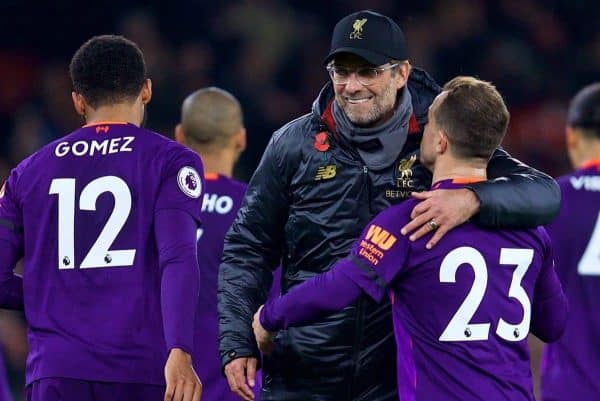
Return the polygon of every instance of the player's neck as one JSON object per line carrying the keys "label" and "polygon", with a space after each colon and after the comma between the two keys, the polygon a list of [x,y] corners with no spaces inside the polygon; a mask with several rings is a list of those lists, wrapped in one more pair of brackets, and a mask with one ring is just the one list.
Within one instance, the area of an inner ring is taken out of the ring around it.
{"label": "player's neck", "polygon": [[580,155],[579,160],[577,160],[577,167],[592,162],[600,160],[600,141],[595,141],[587,144],[584,151]]}
{"label": "player's neck", "polygon": [[86,124],[92,124],[100,122],[127,122],[139,126],[142,119],[139,108],[134,105],[126,104],[116,104],[118,105],[104,106],[95,109],[88,109],[86,115]]}
{"label": "player's neck", "polygon": [[481,162],[471,162],[449,158],[438,158],[435,163],[432,180],[432,184],[443,180],[454,179],[487,179],[487,173],[486,169],[487,165]]}
{"label": "player's neck", "polygon": [[229,152],[222,152],[218,153],[214,152],[207,153],[209,152],[198,151],[202,159],[205,172],[211,173],[215,173],[231,178],[233,174],[233,170],[234,162],[233,157],[229,155]]}

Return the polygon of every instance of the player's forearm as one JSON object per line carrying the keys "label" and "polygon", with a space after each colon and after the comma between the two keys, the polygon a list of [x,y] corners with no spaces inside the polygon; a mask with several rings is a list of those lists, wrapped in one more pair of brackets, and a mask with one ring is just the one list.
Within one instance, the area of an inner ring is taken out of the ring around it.
{"label": "player's forearm", "polygon": [[355,282],[342,273],[340,269],[334,267],[329,271],[315,277],[293,288],[285,295],[268,301],[262,311],[260,317],[261,324],[267,331],[277,331],[288,327],[299,326],[313,322],[336,311],[340,310],[349,305],[360,296],[362,290]]}
{"label": "player's forearm", "polygon": [[568,302],[565,293],[561,291],[554,296],[542,302],[534,302],[534,306],[532,312],[531,331],[534,335],[546,343],[558,340],[562,335],[566,327],[568,315]]}
{"label": "player's forearm", "polygon": [[194,325],[200,285],[200,278],[197,259],[196,231],[197,227],[195,222],[186,212],[173,210],[162,210],[157,212],[155,217],[157,228],[156,236],[162,273],[161,284],[161,305],[165,338],[167,349],[180,348],[189,353],[193,352],[194,336]]}
{"label": "player's forearm", "polygon": [[24,308],[23,293],[23,285],[22,278],[13,272],[16,263],[20,257],[19,249],[15,244],[16,242],[0,239],[0,308],[21,310]]}
{"label": "player's forearm", "polygon": [[[568,302],[561,283],[554,266],[554,262],[550,250],[550,239],[546,237],[548,249],[544,255],[543,264],[535,284],[532,307],[531,322],[531,327],[530,331],[537,337],[545,342],[552,342],[559,339],[566,327],[568,312]],[[544,230],[539,230],[542,236],[547,235]]]}
{"label": "player's forearm", "polygon": [[474,219],[483,225],[495,227],[533,227],[551,222],[558,213],[560,206],[560,190],[556,182],[549,176],[512,158],[505,151],[497,150],[489,163],[488,170],[489,181],[473,184],[469,186],[476,194],[481,203],[479,212]]}

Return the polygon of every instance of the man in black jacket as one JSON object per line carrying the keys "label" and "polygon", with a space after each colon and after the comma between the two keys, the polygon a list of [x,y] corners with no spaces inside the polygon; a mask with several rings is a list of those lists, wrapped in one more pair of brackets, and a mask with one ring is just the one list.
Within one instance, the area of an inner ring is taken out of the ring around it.
{"label": "man in black jacket", "polygon": [[[469,219],[483,226],[533,226],[550,222],[558,210],[560,196],[556,183],[549,177],[513,159],[501,149],[496,150],[488,166],[488,181],[458,190],[428,192],[432,176],[419,162],[418,152],[429,105],[441,89],[425,72],[409,65],[404,37],[398,25],[389,18],[371,11],[363,11],[344,17],[334,28],[330,53],[325,61],[331,80],[323,89],[314,103],[312,112],[285,125],[274,134],[250,183],[241,209],[227,236],[219,276],[220,354],[231,389],[247,401],[253,398],[251,390],[259,354],[255,344],[251,324],[253,314],[264,301],[272,280],[272,270],[282,261],[282,292],[326,270],[346,255],[368,221],[385,208],[409,198],[412,192],[422,192],[419,197],[425,199],[413,211],[414,220],[404,230],[413,241],[431,230],[437,230],[428,246],[433,246],[448,230]],[[389,303],[378,304],[363,295],[357,302],[313,325],[285,330],[276,335],[273,353],[263,359],[263,400],[359,400],[380,401],[397,400],[395,350]]]}

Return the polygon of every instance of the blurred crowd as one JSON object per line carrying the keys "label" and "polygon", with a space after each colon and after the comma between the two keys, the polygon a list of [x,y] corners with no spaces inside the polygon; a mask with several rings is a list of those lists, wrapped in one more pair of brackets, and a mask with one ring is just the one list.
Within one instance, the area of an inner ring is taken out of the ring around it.
{"label": "blurred crowd", "polygon": [[[313,101],[328,76],[321,62],[328,50],[330,34],[336,21],[350,12],[369,8],[395,18],[406,34],[412,64],[426,69],[440,84],[458,74],[474,75],[497,84],[511,110],[511,122],[505,146],[514,156],[556,177],[569,169],[563,143],[563,127],[568,99],[583,85],[600,79],[600,5],[591,0],[329,0],[326,5],[323,1],[230,0],[221,2],[203,0],[173,0],[169,2],[104,0],[100,3],[61,1],[50,2],[6,0],[0,6],[0,179],[5,180],[11,167],[46,143],[71,131],[83,124],[72,108],[68,64],[77,47],[93,34],[120,33],[139,44],[145,55],[154,93],[148,111],[147,127],[170,137],[179,118],[179,107],[185,96],[200,87],[215,85],[234,93],[242,103],[250,143],[235,174],[244,181],[250,177],[272,132],[291,119],[308,112]],[[0,316],[0,334],[11,371],[19,373],[25,355],[22,329],[10,323],[20,317],[6,313]]]}

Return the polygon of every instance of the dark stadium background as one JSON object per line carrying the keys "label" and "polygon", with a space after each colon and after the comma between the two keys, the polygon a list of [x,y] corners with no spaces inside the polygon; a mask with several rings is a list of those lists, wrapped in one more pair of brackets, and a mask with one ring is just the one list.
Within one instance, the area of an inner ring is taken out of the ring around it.
{"label": "dark stadium background", "polygon": [[[229,90],[242,101],[250,145],[235,173],[244,180],[250,177],[272,132],[287,121],[309,111],[311,103],[328,76],[320,63],[328,48],[330,32],[338,19],[353,11],[370,8],[396,18],[407,36],[413,65],[424,67],[441,83],[458,74],[475,75],[495,83],[505,97],[511,111],[511,126],[504,146],[518,158],[553,175],[563,174],[569,168],[563,144],[563,126],[568,99],[583,85],[600,79],[600,3],[596,0],[440,0],[342,0],[320,1],[305,0],[283,1],[266,0],[232,1],[126,1],[106,0],[93,2],[0,0],[0,179],[4,180],[11,167],[44,144],[69,132],[82,123],[72,108],[67,67],[71,56],[81,43],[95,34],[120,33],[137,42],[145,53],[154,91],[147,127],[170,136],[179,116],[179,105],[188,93],[203,86],[215,85]],[[17,400],[21,399],[23,368],[26,346],[21,316],[0,311],[0,335]]]}

